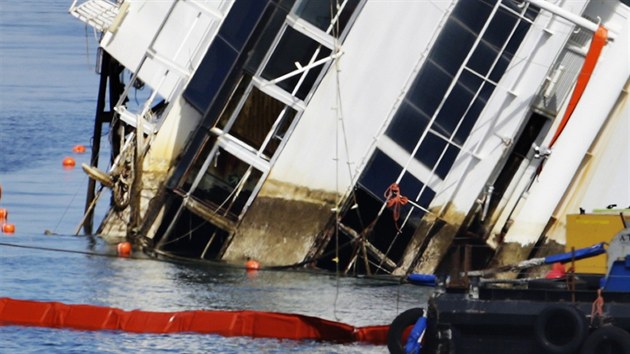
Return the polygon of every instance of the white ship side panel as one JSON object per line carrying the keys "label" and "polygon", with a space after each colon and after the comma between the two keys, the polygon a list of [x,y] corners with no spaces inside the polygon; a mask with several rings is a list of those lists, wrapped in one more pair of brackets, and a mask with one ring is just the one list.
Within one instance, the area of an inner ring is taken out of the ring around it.
{"label": "white ship side panel", "polygon": [[628,105],[628,90],[630,86],[630,78],[629,78],[613,112],[609,118],[604,131],[597,138],[584,160],[577,178],[573,180],[571,188],[567,193],[560,207],[555,210],[557,219],[552,228],[545,232],[545,236],[559,244],[566,244],[566,215],[578,213],[581,207],[588,213],[592,212],[597,213],[611,206],[610,213],[617,213],[619,209],[628,208],[630,204],[630,143],[628,139],[630,131],[630,105]]}
{"label": "white ship side panel", "polygon": [[[628,35],[628,8],[617,2],[598,2],[597,15],[603,17],[603,25],[611,30],[616,37],[614,42],[609,42],[604,48],[588,85],[570,120],[556,144],[540,175],[532,187],[528,196],[505,239],[506,242],[515,242],[525,245],[536,242],[572,180],[584,156],[612,110],[630,74]],[[610,14],[609,19],[602,14],[617,8],[616,12]]]}
{"label": "white ship side panel", "polygon": [[[145,6],[148,1],[131,1],[127,13],[120,25],[113,34],[108,32],[101,43],[102,47],[128,69],[133,72],[138,68],[147,50],[154,52],[156,57],[151,56],[145,61],[138,75],[140,79],[166,99],[171,100],[178,89],[182,88],[180,84],[187,82],[203,56],[219,28],[223,17],[233,2],[232,0],[218,0],[205,3],[203,9],[188,2],[180,2],[173,5],[173,1],[166,0],[157,2],[151,2],[150,6]],[[169,17],[170,6],[174,7]],[[160,26],[165,20],[163,27],[160,31]],[[204,7],[211,11],[203,11]]]}
{"label": "white ship side panel", "polygon": [[[542,10],[524,40],[477,122],[453,168],[446,178],[433,203],[435,205],[444,205],[451,201],[461,210],[467,211],[473,206],[487,182],[490,175],[506,151],[531,111],[531,104],[543,83],[548,72],[573,29],[573,24]],[[581,13],[585,5],[585,1],[573,1],[566,4],[572,13]]]}
{"label": "white ship side panel", "polygon": [[[357,19],[342,48],[344,54],[339,60],[339,85],[337,85],[336,70],[334,66],[329,70],[310,102],[294,132],[270,174],[272,179],[318,190],[344,192],[357,176],[357,170],[369,154],[384,124],[402,97],[408,81],[416,75],[414,71],[433,38],[439,24],[445,14],[447,2],[434,3],[425,1],[409,2],[390,2],[368,1]],[[339,91],[341,104],[336,104]],[[336,110],[337,106],[342,110],[339,114]]]}
{"label": "white ship side panel", "polygon": [[127,12],[124,16],[122,21],[114,33],[110,32],[106,32],[100,44],[102,48],[128,69],[135,70],[150,44],[161,23],[165,18],[174,0],[166,0],[153,3],[149,6],[145,6],[147,1],[130,1]]}
{"label": "white ship side panel", "polygon": [[[602,143],[605,144],[604,150],[599,158],[597,162],[597,166],[592,168],[593,172],[593,176],[589,184],[582,201],[579,206],[590,212],[596,209],[600,209],[605,208],[609,205],[616,205],[616,208],[628,208],[630,205],[630,142],[628,138],[630,135],[630,105],[628,105],[628,97],[626,92],[623,106],[614,121],[614,127],[610,129],[610,134],[605,137]],[[578,211],[576,207],[573,212]]]}
{"label": "white ship side panel", "polygon": [[179,154],[182,151],[191,132],[196,129],[202,117],[200,113],[184,100],[180,95],[179,99],[175,100],[163,124],[154,139],[148,152],[144,162],[144,170],[154,172],[166,172],[172,162]]}

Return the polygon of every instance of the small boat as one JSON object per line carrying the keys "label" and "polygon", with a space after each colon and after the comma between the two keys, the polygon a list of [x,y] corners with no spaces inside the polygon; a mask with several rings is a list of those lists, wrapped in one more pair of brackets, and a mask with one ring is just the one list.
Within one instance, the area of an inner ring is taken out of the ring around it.
{"label": "small boat", "polygon": [[[420,308],[410,309],[402,313],[392,322],[388,335],[388,347],[391,353],[464,353],[468,354],[485,353],[510,353],[514,354],[539,353],[625,354],[630,353],[630,230],[627,226],[611,240],[606,251],[603,243],[587,248],[519,263],[510,269],[502,268],[464,272],[464,276],[468,278],[468,287],[457,286],[451,287],[443,283],[437,289],[429,301],[426,313]],[[573,263],[579,259],[597,256],[605,251],[607,255],[608,272],[604,274],[584,274],[569,272],[562,274],[563,263]],[[528,279],[503,279],[486,277],[507,270],[518,270],[550,263],[555,265],[546,278]],[[404,332],[412,325],[414,326],[406,341],[402,341]]]}

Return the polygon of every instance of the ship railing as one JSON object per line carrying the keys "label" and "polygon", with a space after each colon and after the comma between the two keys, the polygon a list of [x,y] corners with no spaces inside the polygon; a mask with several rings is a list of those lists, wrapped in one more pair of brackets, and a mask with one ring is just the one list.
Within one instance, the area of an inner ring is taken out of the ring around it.
{"label": "ship railing", "polygon": [[68,12],[83,22],[90,25],[98,31],[100,32],[104,32],[110,29],[118,16],[123,0],[90,0],[79,2],[78,0],[74,0]]}

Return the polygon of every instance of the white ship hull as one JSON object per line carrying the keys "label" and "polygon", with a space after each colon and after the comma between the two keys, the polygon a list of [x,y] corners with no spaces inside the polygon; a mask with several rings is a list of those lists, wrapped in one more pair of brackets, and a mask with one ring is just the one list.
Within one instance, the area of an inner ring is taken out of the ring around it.
{"label": "white ship hull", "polygon": [[[105,107],[103,85],[97,127],[109,123],[114,141],[112,167],[99,167],[113,175],[115,196],[111,209],[96,233],[104,236],[130,238],[150,251],[178,256],[240,263],[253,257],[266,266],[313,266],[345,272],[398,274],[447,272],[461,245],[472,245],[472,263],[511,263],[530,257],[542,246],[555,248],[563,246],[565,215],[615,204],[622,208],[630,205],[627,90],[630,73],[627,2],[597,0],[564,2],[492,0],[386,2],[354,0],[324,1],[140,1],[108,2],[117,15],[100,26],[73,3],[71,13],[102,31],[101,47],[116,69],[100,72],[109,89],[110,110]],[[593,59],[596,65],[576,105],[569,104],[586,66]],[[600,53],[595,53],[594,33],[601,26],[607,30]],[[139,105],[127,98],[140,87],[144,87]],[[128,71],[131,78],[121,87],[118,70]],[[87,206],[93,205],[95,182],[90,183]],[[553,137],[565,116],[568,120],[557,140]],[[399,195],[386,192],[391,185],[400,187]]]}

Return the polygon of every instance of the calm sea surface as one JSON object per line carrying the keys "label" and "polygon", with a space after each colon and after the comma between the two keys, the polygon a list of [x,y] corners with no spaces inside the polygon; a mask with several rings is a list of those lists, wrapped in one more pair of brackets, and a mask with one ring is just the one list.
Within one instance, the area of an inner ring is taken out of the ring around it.
{"label": "calm sea surface", "polygon": [[[67,13],[71,0],[1,0],[0,5],[0,184],[3,188],[0,206],[9,210],[9,221],[17,227],[14,235],[0,234],[0,297],[112,306],[127,310],[174,311],[205,309],[274,311],[304,314],[347,323],[356,326],[389,324],[400,311],[426,304],[427,290],[409,285],[399,285],[389,282],[296,272],[263,271],[249,276],[242,270],[216,265],[205,265],[110,257],[116,252],[99,239],[74,235],[83,214],[87,178],[78,166],[88,160],[88,154],[78,155],[71,152],[75,144],[90,146],[98,79],[94,69],[96,41],[93,31]],[[244,353],[301,353],[385,353],[387,347],[358,344],[343,345],[324,342],[242,338],[228,338],[212,335],[184,334],[155,335],[6,326],[0,328],[0,353]],[[61,163],[65,156],[75,157],[78,165],[73,169],[63,169]],[[104,210],[97,210],[96,223],[102,218]]]}

